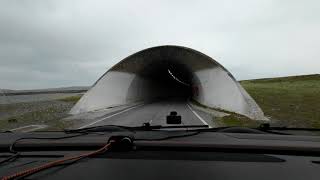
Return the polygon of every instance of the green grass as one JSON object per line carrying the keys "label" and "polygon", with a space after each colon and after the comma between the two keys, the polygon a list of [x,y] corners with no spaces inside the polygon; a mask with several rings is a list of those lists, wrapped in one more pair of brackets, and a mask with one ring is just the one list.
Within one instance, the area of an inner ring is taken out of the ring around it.
{"label": "green grass", "polygon": [[81,97],[81,95],[77,95],[79,96],[72,96],[59,99],[58,100],[65,102],[75,103],[74,104],[78,101],[79,101],[79,100]]}
{"label": "green grass", "polygon": [[235,126],[248,127],[259,127],[260,124],[265,123],[265,121],[261,121],[253,120],[245,116],[234,113],[231,114],[220,118],[214,117],[213,120],[214,122],[217,127]]}
{"label": "green grass", "polygon": [[320,74],[316,75],[296,76],[289,77],[252,80],[241,81],[241,84],[260,106],[263,110],[266,116],[270,117],[272,123],[278,125],[286,125],[292,127],[307,127],[320,128]]}

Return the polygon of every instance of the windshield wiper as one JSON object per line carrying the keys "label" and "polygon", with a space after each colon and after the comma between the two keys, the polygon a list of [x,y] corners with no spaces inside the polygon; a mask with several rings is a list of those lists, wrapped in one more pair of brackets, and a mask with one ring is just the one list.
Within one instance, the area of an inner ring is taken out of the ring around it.
{"label": "windshield wiper", "polygon": [[75,133],[92,132],[117,132],[132,131],[131,128],[131,127],[115,125],[104,125],[100,126],[96,126],[84,128],[76,129],[64,129],[64,132],[67,133]]}
{"label": "windshield wiper", "polygon": [[145,123],[141,126],[132,127],[133,129],[138,130],[148,130],[165,129],[181,129],[198,128],[209,128],[209,126],[207,125],[173,125],[167,126],[159,125],[155,125],[151,126],[150,123]]}
{"label": "windshield wiper", "polygon": [[120,132],[128,131],[130,132],[142,130],[140,131],[145,131],[161,129],[186,129],[188,130],[190,128],[208,128],[208,125],[179,125],[173,126],[175,125],[170,126],[154,125],[150,125],[150,123],[145,123],[141,126],[137,126],[131,127],[127,126],[111,125],[96,126],[92,127],[77,129],[65,129],[64,132],[69,133],[89,132],[116,132],[114,131]]}
{"label": "windshield wiper", "polygon": [[273,130],[282,131],[287,131],[291,130],[296,131],[320,131],[320,129],[318,128],[292,128],[284,126],[272,126],[268,123],[264,123],[260,125],[257,129],[265,131]]}
{"label": "windshield wiper", "polygon": [[224,127],[220,127],[204,129],[199,129],[195,131],[208,132],[212,132],[229,133],[237,133],[254,134],[270,134],[287,135],[292,135],[290,134],[281,132],[277,132],[270,130],[261,129],[257,128],[244,127],[238,126],[228,126]]}
{"label": "windshield wiper", "polygon": [[242,133],[265,134],[270,134],[289,135],[293,135],[286,132],[280,132],[282,131],[320,131],[320,129],[314,128],[289,128],[284,126],[280,127],[274,127],[267,123],[262,124],[258,127],[254,128],[244,127],[223,127],[209,128],[208,125],[172,125],[168,126],[158,125],[150,125],[149,123],[145,123],[141,126],[134,126],[134,127],[115,125],[106,125],[90,127],[80,129],[76,129],[64,130],[65,133],[77,133],[100,132],[128,132],[143,131],[147,131],[168,129],[184,129],[188,131],[216,132],[237,133]]}

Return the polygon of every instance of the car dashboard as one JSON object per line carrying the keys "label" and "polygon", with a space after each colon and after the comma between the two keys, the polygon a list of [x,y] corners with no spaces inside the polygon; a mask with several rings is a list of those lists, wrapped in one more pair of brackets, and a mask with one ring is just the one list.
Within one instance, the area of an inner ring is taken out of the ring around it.
{"label": "car dashboard", "polygon": [[[80,180],[95,179],[162,179],[222,179],[226,180],[245,179],[251,180],[256,179],[262,180],[279,179],[320,179],[320,139],[316,136],[298,136],[262,134],[228,133],[205,132],[193,135],[185,132],[142,131],[134,134],[133,148],[129,150],[113,150],[94,156],[86,158],[71,164],[64,164],[30,175],[25,179],[42,179],[46,180],[57,179],[76,179]],[[19,157],[12,161],[2,163],[0,169],[0,175],[5,176],[34,167],[62,158],[94,150],[105,144],[110,137],[115,137],[122,133],[112,133],[90,134],[73,138],[53,140],[40,140],[33,137],[55,137],[64,133],[56,132],[38,133],[29,133],[30,139],[21,140],[15,144],[15,150],[19,151]],[[5,133],[0,136],[1,142],[0,147],[2,151],[0,155],[0,161],[11,156],[6,150],[10,145],[26,134]],[[169,138],[179,132],[182,137]]]}

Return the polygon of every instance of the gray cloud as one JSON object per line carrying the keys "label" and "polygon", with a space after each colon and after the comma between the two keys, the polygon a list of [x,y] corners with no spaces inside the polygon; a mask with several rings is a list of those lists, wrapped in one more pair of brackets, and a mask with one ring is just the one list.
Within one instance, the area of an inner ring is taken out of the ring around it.
{"label": "gray cloud", "polygon": [[244,79],[302,74],[319,73],[320,65],[318,49],[320,45],[320,37],[318,33],[320,29],[320,12],[316,9],[320,5],[319,1],[273,1],[269,0],[253,1],[240,1],[168,1],[88,1],[40,0],[36,1],[26,0],[6,0],[0,2],[0,88],[27,89],[79,85],[90,85],[111,66],[132,53],[153,46],[171,44],[186,46],[201,51],[217,60],[233,73],[237,79]]}

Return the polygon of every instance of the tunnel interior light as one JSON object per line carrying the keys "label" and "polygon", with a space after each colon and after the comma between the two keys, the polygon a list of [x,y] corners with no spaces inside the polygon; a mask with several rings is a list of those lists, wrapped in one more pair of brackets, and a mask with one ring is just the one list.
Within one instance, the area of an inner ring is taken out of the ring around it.
{"label": "tunnel interior light", "polygon": [[190,86],[191,85],[180,80],[176,77],[175,77],[171,71],[170,70],[169,68],[168,71],[168,72],[171,77],[178,82],[186,86]]}

